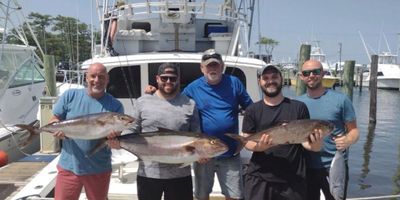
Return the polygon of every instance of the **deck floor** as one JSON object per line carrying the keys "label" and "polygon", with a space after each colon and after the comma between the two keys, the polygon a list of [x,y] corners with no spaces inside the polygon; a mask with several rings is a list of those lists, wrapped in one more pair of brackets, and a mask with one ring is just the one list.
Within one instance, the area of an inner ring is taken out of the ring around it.
{"label": "deck floor", "polygon": [[48,164],[48,162],[15,162],[7,165],[1,168],[0,169],[0,199],[6,199],[21,188],[26,185],[30,178]]}

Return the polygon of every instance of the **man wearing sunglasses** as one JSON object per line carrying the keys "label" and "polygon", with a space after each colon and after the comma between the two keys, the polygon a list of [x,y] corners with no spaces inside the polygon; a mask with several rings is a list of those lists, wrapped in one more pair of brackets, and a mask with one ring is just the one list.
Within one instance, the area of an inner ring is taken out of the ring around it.
{"label": "man wearing sunglasses", "polygon": [[241,163],[240,156],[235,154],[238,142],[224,135],[226,133],[234,133],[238,134],[238,122],[239,106],[244,108],[253,103],[251,99],[240,80],[234,76],[223,74],[224,64],[221,55],[217,53],[213,48],[204,52],[200,66],[203,76],[195,80],[186,87],[182,92],[194,100],[199,111],[202,132],[211,136],[217,137],[223,141],[228,145],[229,150],[219,157],[208,160],[204,160],[194,163],[195,183],[195,197],[199,200],[207,200],[212,190],[214,179],[214,174],[216,173],[221,187],[222,193],[227,200],[243,198],[243,188]]}
{"label": "man wearing sunglasses", "polygon": [[[267,200],[307,200],[306,181],[306,151],[319,151],[322,143],[322,136],[320,130],[315,131],[317,132],[311,134],[308,141],[301,144],[292,144],[273,146],[271,144],[272,140],[269,136],[264,134],[258,142],[248,141],[245,147],[253,152],[249,165],[245,173],[245,189],[244,191],[246,200],[260,199]],[[282,85],[283,81],[281,72],[273,65],[268,65],[259,71],[257,77],[260,88],[264,94],[263,99],[251,105],[246,109],[243,121],[242,131],[245,136],[250,136],[256,133],[267,129],[275,125],[294,120],[309,118],[309,113],[305,104],[299,101],[284,97],[282,93]]]}
{"label": "man wearing sunglasses", "polygon": [[[137,99],[132,116],[136,119],[135,124],[128,130],[123,132],[124,134],[140,132],[142,134],[149,132],[156,131],[158,127],[179,131],[183,131],[200,132],[198,112],[195,105],[195,102],[186,96],[180,93],[179,71],[178,67],[170,63],[165,63],[160,66],[156,75],[157,89],[154,94],[146,94]],[[138,198],[145,200],[149,199],[154,200],[161,199],[163,194],[165,200],[193,200],[193,190],[190,166],[181,167],[180,165],[154,162],[147,162],[139,161],[139,166],[137,174],[137,184]],[[109,145],[114,148],[120,148],[117,140]]]}
{"label": "man wearing sunglasses", "polygon": [[348,151],[349,146],[355,143],[359,137],[359,133],[356,122],[356,115],[351,100],[345,95],[339,92],[329,89],[324,88],[322,85],[322,79],[324,75],[322,65],[319,61],[313,60],[308,60],[303,65],[300,73],[300,77],[307,87],[307,93],[299,97],[298,100],[303,101],[307,106],[309,110],[311,119],[318,119],[330,121],[335,124],[335,128],[330,137],[325,137],[321,152],[311,152],[310,155],[311,161],[309,166],[307,175],[309,200],[320,200],[320,190],[324,192],[325,199],[330,200],[334,199],[329,189],[329,172],[330,166],[336,151],[345,151],[346,169],[346,173],[345,190],[343,195],[345,200],[348,180],[348,167],[347,165]]}

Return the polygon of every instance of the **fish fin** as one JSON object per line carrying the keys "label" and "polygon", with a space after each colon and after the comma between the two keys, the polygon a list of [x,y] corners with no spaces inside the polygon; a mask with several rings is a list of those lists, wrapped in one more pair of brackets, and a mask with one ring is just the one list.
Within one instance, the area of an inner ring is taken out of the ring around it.
{"label": "fish fin", "polygon": [[239,154],[240,152],[243,148],[247,142],[248,141],[246,137],[241,136],[237,134],[227,133],[225,133],[225,135],[237,141],[238,141],[238,145],[234,154],[235,155]]}
{"label": "fish fin", "polygon": [[176,131],[169,129],[161,127],[155,127],[159,130],[156,132],[176,132]]}
{"label": "fish fin", "polygon": [[191,162],[187,163],[182,163],[182,164],[177,167],[179,168],[183,168],[187,166],[191,165]]}
{"label": "fish fin", "polygon": [[96,153],[101,149],[105,147],[106,145],[107,147],[107,142],[106,144],[107,139],[103,138],[105,139],[101,139],[96,146],[89,151],[86,155],[86,157],[90,157],[92,156]]}
{"label": "fish fin", "polygon": [[286,125],[291,121],[284,120],[282,121],[281,121],[275,124],[274,126],[282,126]]}
{"label": "fish fin", "polygon": [[185,147],[184,145],[185,150],[191,153],[192,154],[196,153],[195,152],[196,147],[195,149],[195,147],[190,145],[186,145]]}

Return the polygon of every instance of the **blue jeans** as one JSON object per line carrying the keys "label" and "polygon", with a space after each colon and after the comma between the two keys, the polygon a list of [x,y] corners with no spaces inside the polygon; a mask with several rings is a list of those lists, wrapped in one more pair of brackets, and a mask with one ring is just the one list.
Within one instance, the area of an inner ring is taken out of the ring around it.
{"label": "blue jeans", "polygon": [[213,158],[208,162],[204,164],[200,164],[196,162],[193,165],[195,177],[194,176],[195,184],[195,189],[194,194],[197,199],[203,199],[207,198],[212,191],[214,180],[214,174],[216,173],[222,192],[225,197],[239,199],[243,198],[243,192],[242,165],[240,155],[232,157],[224,158]]}

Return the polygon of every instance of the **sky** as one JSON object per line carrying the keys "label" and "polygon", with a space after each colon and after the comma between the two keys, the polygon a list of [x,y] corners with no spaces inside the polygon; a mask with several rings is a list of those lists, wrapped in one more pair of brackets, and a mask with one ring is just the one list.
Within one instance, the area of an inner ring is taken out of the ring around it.
{"label": "sky", "polygon": [[[353,60],[361,64],[365,64],[369,63],[369,58],[360,38],[359,31],[363,36],[366,44],[371,54],[376,54],[380,52],[391,50],[392,53],[397,53],[400,42],[399,34],[400,32],[400,0],[260,0],[256,5],[250,46],[251,50],[258,52],[259,48],[255,43],[258,41],[259,35],[273,39],[279,42],[273,52],[273,58],[275,62],[290,61],[294,61],[297,57],[299,53],[301,44],[306,42],[310,44],[314,41],[318,41],[329,62]],[[95,6],[95,1],[89,0],[18,0],[24,10],[24,13],[37,12],[54,16],[58,15],[69,16],[77,18],[81,21],[90,24],[92,20],[97,24],[97,14],[95,9],[90,9]],[[339,52],[339,43],[341,43],[342,48],[341,55]],[[384,37],[385,36],[389,45],[389,50],[384,39]],[[262,13],[258,16],[258,10]]]}

